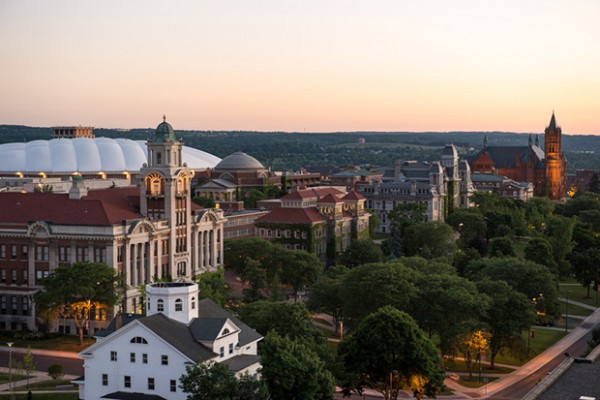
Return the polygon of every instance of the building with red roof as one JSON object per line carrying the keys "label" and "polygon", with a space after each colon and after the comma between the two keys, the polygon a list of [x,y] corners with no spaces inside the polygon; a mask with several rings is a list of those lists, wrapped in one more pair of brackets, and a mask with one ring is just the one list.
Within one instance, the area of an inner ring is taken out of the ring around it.
{"label": "building with red roof", "polygon": [[336,188],[330,187],[316,187],[311,189],[298,190],[284,196],[280,199],[280,207],[274,208],[268,213],[255,221],[256,231],[257,236],[274,242],[288,249],[299,249],[308,251],[315,254],[328,264],[335,262],[336,257],[344,251],[350,244],[352,240],[368,237],[370,214],[365,211],[365,197],[355,192],[346,193]]}
{"label": "building with red roof", "polygon": [[[34,294],[43,289],[42,280],[60,265],[89,261],[108,264],[124,275],[127,288],[123,294],[122,310],[129,313],[140,313],[142,307],[141,294],[138,288],[157,279],[166,278],[190,278],[205,271],[217,269],[223,262],[223,211],[216,209],[203,209],[191,202],[190,182],[194,172],[183,161],[182,142],[176,139],[171,125],[164,121],[157,128],[154,138],[148,141],[148,161],[140,171],[140,182],[138,186],[89,190],[81,177],[75,176],[69,194],[0,192],[0,330],[37,330]],[[103,328],[111,310],[97,310],[93,329]],[[69,320],[61,320],[60,326],[56,320],[50,328],[69,333],[73,328]]]}

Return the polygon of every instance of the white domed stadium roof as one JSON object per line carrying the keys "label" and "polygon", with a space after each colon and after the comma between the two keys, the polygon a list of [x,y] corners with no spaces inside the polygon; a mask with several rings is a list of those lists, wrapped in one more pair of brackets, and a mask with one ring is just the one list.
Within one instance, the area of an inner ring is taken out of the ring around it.
{"label": "white domed stadium roof", "polygon": [[[135,141],[128,139],[114,139],[103,137],[97,138],[86,138],[39,140],[23,143],[8,143],[0,145],[0,171],[29,173],[34,172],[54,173],[119,172],[138,172],[144,163],[147,163],[147,151],[146,142],[142,140]],[[187,164],[189,168],[198,170],[212,168],[222,160],[213,155],[200,150],[183,146],[183,162]]]}

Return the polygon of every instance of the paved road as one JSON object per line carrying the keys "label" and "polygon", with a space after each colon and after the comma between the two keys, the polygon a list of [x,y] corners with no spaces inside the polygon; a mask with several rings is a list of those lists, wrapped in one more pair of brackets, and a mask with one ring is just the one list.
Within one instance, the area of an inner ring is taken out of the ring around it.
{"label": "paved road", "polygon": [[[45,354],[40,354],[33,348],[33,357],[36,364],[36,370],[41,371],[47,371],[48,367],[53,364],[59,364],[63,365],[65,374],[79,376],[83,375],[83,360],[75,357],[69,353],[62,355],[58,352],[42,352]],[[9,359],[9,354],[7,346],[0,346],[0,367],[8,367]],[[20,361],[21,363],[23,356],[23,349],[13,349],[12,356],[13,360]]]}
{"label": "paved road", "polygon": [[[519,382],[507,388],[496,393],[493,398],[496,400],[515,400],[523,398],[537,383],[538,381],[543,379],[560,363],[564,360],[565,356],[563,355],[558,355],[541,368]],[[591,339],[591,334],[590,332],[565,350],[573,357],[578,357],[583,356],[587,348],[587,341]]]}

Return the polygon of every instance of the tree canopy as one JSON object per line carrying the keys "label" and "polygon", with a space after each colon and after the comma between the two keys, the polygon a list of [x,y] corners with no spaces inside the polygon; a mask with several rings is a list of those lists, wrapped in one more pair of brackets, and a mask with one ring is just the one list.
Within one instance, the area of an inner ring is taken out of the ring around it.
{"label": "tree canopy", "polygon": [[438,355],[434,346],[409,315],[390,306],[386,306],[371,314],[362,321],[351,337],[341,343],[340,350],[348,375],[344,387],[346,391],[361,390],[365,387],[370,387],[382,393],[385,399],[397,399],[400,389],[410,389],[418,399],[425,395],[433,396],[440,391],[443,386],[444,375],[438,366]]}
{"label": "tree canopy", "polygon": [[77,328],[81,345],[83,345],[83,330],[86,324],[90,319],[90,313],[94,310],[99,313],[102,308],[115,306],[119,301],[123,284],[122,276],[113,268],[103,263],[79,262],[69,266],[60,266],[52,272],[44,281],[44,290],[36,294],[36,302],[39,308],[59,310],[67,318],[72,318]]}

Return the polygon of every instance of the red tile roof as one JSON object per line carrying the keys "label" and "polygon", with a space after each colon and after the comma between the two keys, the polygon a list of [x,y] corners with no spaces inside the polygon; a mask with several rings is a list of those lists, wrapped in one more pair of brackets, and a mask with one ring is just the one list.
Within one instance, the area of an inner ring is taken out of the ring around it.
{"label": "red tile roof", "polygon": [[26,223],[36,221],[45,221],[58,224],[77,225],[111,225],[118,224],[127,219],[136,219],[141,218],[139,211],[139,187],[127,187],[88,191],[88,195],[79,200],[69,198],[68,194],[38,193],[0,193],[0,220],[4,223]]}
{"label": "red tile roof", "polygon": [[290,193],[286,195],[281,198],[283,200],[296,200],[312,198],[321,198],[329,194],[337,197],[345,193],[333,187],[313,187],[315,188],[304,189],[295,191]]}
{"label": "red tile roof", "polygon": [[344,203],[342,202],[344,201],[334,196],[330,193],[323,197],[324,198],[319,199],[319,203],[330,204]]}
{"label": "red tile roof", "polygon": [[361,194],[355,191],[351,191],[342,198],[342,200],[350,200],[354,201],[361,200],[365,200],[366,198]]}
{"label": "red tile roof", "polygon": [[277,223],[299,223],[312,224],[326,221],[326,218],[321,215],[315,208],[278,208],[259,218],[254,222],[258,223],[262,222]]}

